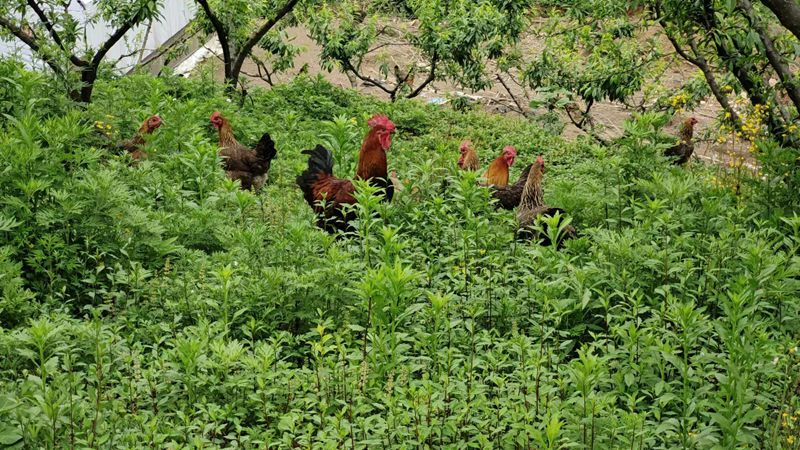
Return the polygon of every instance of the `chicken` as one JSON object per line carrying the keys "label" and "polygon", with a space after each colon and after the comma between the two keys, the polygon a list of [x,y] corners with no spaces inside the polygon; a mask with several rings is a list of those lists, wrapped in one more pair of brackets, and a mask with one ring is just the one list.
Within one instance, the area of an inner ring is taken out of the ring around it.
{"label": "chicken", "polygon": [[468,140],[464,140],[460,146],[460,151],[461,155],[458,161],[458,167],[463,170],[468,171],[477,171],[480,167],[480,162],[476,152],[475,151],[472,142]]}
{"label": "chicken", "polygon": [[276,155],[277,151],[274,142],[268,133],[264,133],[254,149],[247,148],[239,143],[235,138],[229,121],[218,112],[214,112],[209,119],[211,123],[219,132],[219,142],[220,150],[219,154],[224,160],[224,169],[229,178],[240,181],[242,189],[252,189],[259,190],[265,184],[272,160]]}
{"label": "chicken", "polygon": [[[354,197],[355,187],[350,180],[333,177],[333,154],[320,144],[312,150],[305,150],[301,153],[309,155],[308,168],[295,179],[307,202],[318,216],[317,226],[331,233],[340,230],[348,232],[354,230],[350,224],[356,215],[343,206],[357,203]],[[372,185],[381,188],[384,193],[383,201],[391,201],[394,193],[394,185],[388,177],[386,153],[391,145],[391,137],[395,130],[395,126],[386,116],[376,115],[367,122],[370,128],[365,138],[360,151],[356,175],[356,179],[369,181]]]}
{"label": "chicken", "polygon": [[542,183],[544,171],[544,162],[541,154],[536,160],[531,169],[526,181],[517,215],[519,227],[516,237],[521,240],[538,239],[542,245],[551,245],[550,231],[546,222],[540,222],[544,228],[543,233],[536,229],[537,219],[554,217],[557,213],[560,217],[559,224],[560,231],[557,240],[557,247],[561,247],[564,240],[576,238],[577,233],[574,227],[569,224],[562,209],[546,206],[544,202]]}
{"label": "chicken", "polygon": [[492,197],[497,200],[496,207],[511,210],[519,206],[523,191],[528,178],[532,165],[528,165],[522,172],[515,184],[501,187],[495,186],[491,188]]}
{"label": "chicken", "polygon": [[502,187],[507,186],[509,177],[509,168],[512,166],[517,153],[516,149],[511,146],[506,146],[499,157],[492,162],[484,175],[487,184]]}
{"label": "chicken", "polygon": [[153,115],[146,119],[132,138],[116,145],[114,148],[126,152],[135,160],[145,159],[149,155],[141,148],[145,142],[143,135],[151,134],[163,124],[162,119],[157,115]]}
{"label": "chicken", "polygon": [[680,131],[678,144],[668,149],[664,153],[666,157],[675,158],[672,164],[679,165],[683,165],[688,162],[692,155],[694,150],[693,134],[694,132],[694,125],[698,123],[697,119],[692,117],[685,120]]}

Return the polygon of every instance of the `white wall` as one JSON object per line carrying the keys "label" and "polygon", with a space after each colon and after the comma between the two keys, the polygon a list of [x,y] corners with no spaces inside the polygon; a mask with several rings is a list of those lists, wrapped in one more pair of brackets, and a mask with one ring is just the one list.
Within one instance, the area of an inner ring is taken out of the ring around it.
{"label": "white wall", "polygon": [[[122,72],[134,66],[139,60],[140,56],[138,51],[144,48],[143,58],[145,58],[178,32],[193,18],[196,11],[195,3],[191,0],[164,0],[160,19],[153,22],[145,41],[145,34],[147,30],[147,22],[131,30],[111,49],[106,57],[106,62],[113,62],[122,56],[137,51],[135,55],[123,58],[116,68]],[[6,41],[0,40],[0,55],[7,55],[16,54],[21,56],[23,60],[36,67],[42,64],[32,60],[30,51],[24,44],[14,38]],[[88,24],[87,33],[87,41],[92,48],[98,48],[109,36],[114,31],[106,23]],[[83,0],[86,11],[76,1],[70,6],[71,13],[85,24],[94,13],[94,8],[91,0]]]}

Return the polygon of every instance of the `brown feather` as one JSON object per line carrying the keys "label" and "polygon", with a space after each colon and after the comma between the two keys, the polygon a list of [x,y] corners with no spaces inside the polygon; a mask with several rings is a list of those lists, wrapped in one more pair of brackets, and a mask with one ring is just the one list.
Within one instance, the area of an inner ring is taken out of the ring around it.
{"label": "brown feather", "polygon": [[509,175],[509,167],[504,157],[500,156],[493,161],[485,173],[484,176],[488,185],[493,185],[499,187],[504,187],[508,185]]}

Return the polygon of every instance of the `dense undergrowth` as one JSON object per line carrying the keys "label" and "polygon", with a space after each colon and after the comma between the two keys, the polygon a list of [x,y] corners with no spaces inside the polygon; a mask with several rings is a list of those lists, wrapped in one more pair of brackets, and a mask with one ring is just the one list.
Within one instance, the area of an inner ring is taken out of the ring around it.
{"label": "dense undergrowth", "polygon": [[[671,140],[660,133],[663,116],[644,114],[628,124],[626,136],[609,148],[560,140],[531,123],[474,112],[456,112],[404,101],[389,105],[306,77],[268,91],[255,90],[240,106],[211,81],[134,76],[98,84],[94,103],[82,111],[49,91],[48,80],[4,62],[0,74],[7,81],[0,90],[0,344],[0,448],[436,448],[798,448],[798,314],[800,223],[786,187],[696,164],[688,169],[674,168],[657,155]],[[336,174],[351,176],[367,118],[374,112],[386,112],[399,127],[388,160],[408,185],[390,205],[365,197],[355,238],[336,240],[314,228],[312,214],[293,182],[306,162],[299,152],[321,141],[336,151]],[[484,164],[505,144],[521,150],[511,179],[540,152],[547,162],[546,201],[569,211],[582,236],[561,250],[514,242],[514,213],[494,209],[473,175],[456,172],[457,143],[466,136],[477,142]],[[218,168],[216,137],[207,119],[215,109],[229,116],[240,141],[250,144],[270,130],[280,149],[267,187],[258,195],[240,191]],[[147,140],[150,158],[137,164],[100,147],[103,130],[119,139],[131,135],[146,116],[158,112],[165,125]]]}

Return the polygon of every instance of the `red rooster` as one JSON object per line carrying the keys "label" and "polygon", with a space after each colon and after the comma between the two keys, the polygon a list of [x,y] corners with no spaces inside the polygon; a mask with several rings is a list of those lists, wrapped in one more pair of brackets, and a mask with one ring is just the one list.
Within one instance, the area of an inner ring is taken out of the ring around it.
{"label": "red rooster", "polygon": [[[332,233],[337,230],[352,231],[350,224],[354,217],[352,213],[343,211],[343,205],[352,205],[356,203],[354,196],[355,188],[350,180],[333,177],[333,154],[320,144],[312,150],[305,150],[301,153],[309,155],[308,168],[295,179],[302,192],[305,199],[318,216],[317,226]],[[395,126],[386,116],[376,115],[367,122],[370,128],[365,138],[360,151],[356,179],[369,181],[373,185],[384,190],[384,201],[391,201],[394,193],[394,186],[388,178],[386,151],[391,147],[391,137],[395,130]]]}
{"label": "red rooster", "polygon": [[214,112],[210,118],[210,122],[219,132],[219,145],[221,149],[219,153],[224,160],[224,168],[229,178],[240,181],[242,189],[252,189],[259,190],[265,184],[272,160],[276,155],[275,143],[268,133],[264,133],[254,149],[247,148],[235,139],[230,122],[218,112]]}
{"label": "red rooster", "polygon": [[503,150],[501,155],[492,162],[484,175],[484,177],[488,185],[503,187],[508,185],[509,173],[509,168],[513,165],[517,152],[513,146],[506,146]]}

